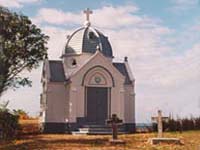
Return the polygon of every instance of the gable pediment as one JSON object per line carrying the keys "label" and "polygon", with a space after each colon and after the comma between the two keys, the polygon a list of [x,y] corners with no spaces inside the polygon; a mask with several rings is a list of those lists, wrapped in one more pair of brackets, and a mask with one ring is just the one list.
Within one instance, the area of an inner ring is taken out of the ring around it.
{"label": "gable pediment", "polygon": [[113,87],[115,86],[115,82],[113,77],[111,73],[105,68],[101,66],[95,66],[91,68],[84,73],[82,80],[82,86],[100,86]]}
{"label": "gable pediment", "polygon": [[[120,82],[124,83],[125,77],[113,66],[112,61],[99,52],[97,52],[84,64],[75,72],[73,74],[71,77],[72,80],[77,80],[77,78],[81,78],[80,84],[83,86],[85,85],[85,80],[87,76],[87,79],[89,75],[94,74],[95,71],[98,70],[97,72],[101,73],[99,74],[98,75],[101,77],[102,81],[103,82],[98,85],[103,84],[105,84],[106,81],[108,86],[113,87],[115,86],[115,82]],[[95,83],[95,76],[94,78],[90,78],[90,83]],[[87,81],[87,84],[89,84],[89,81]],[[104,75],[104,77],[101,75],[99,75],[102,74]],[[109,78],[109,83],[108,81]],[[87,80],[89,80],[88,78]],[[97,78],[96,80],[98,80]]]}

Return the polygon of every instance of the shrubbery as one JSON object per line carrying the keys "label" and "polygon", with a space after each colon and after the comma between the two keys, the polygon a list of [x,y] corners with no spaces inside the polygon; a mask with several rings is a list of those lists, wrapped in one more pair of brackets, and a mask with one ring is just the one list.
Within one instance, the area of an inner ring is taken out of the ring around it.
{"label": "shrubbery", "polygon": [[14,109],[13,112],[14,114],[19,116],[19,119],[23,119],[21,120],[26,119],[31,119],[31,118],[28,114],[28,113],[21,109],[16,109],[18,110]]}
{"label": "shrubbery", "polygon": [[13,113],[6,108],[7,104],[2,107],[0,107],[0,138],[3,139],[8,139],[16,137],[19,127],[19,116]]}
{"label": "shrubbery", "polygon": [[18,118],[20,118],[16,115],[13,115],[12,113],[5,111],[0,111],[0,122],[1,136],[3,139],[14,138],[17,134],[17,132],[19,128]]}
{"label": "shrubbery", "polygon": [[[163,127],[164,131],[181,131],[179,132],[190,130],[200,130],[200,117],[194,118],[192,117],[189,119],[190,118],[176,119],[171,118],[167,121],[169,122],[163,122]],[[155,123],[153,123],[153,131],[157,131],[157,124]]]}

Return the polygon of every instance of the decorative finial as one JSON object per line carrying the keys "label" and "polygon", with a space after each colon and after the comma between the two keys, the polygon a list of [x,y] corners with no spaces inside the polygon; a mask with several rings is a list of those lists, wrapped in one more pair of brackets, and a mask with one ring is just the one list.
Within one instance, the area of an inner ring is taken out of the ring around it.
{"label": "decorative finial", "polygon": [[90,14],[94,13],[88,8],[85,10],[84,11],[85,15],[86,13],[86,20],[84,24],[86,26],[90,26],[91,22],[90,24],[90,17],[89,19],[90,15]]}
{"label": "decorative finial", "polygon": [[126,62],[128,62],[128,57],[126,55],[124,58],[125,63]]}

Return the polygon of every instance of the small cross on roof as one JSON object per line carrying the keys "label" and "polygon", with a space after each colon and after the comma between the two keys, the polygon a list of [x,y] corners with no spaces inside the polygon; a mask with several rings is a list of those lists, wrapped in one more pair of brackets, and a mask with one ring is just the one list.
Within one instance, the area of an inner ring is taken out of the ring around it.
{"label": "small cross on roof", "polygon": [[90,14],[92,14],[93,13],[88,7],[85,11],[84,9],[84,13],[86,14],[86,21],[90,22],[89,21]]}

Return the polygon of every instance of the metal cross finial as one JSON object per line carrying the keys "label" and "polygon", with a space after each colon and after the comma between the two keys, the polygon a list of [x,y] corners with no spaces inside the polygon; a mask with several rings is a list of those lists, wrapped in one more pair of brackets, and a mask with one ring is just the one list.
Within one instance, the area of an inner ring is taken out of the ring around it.
{"label": "metal cross finial", "polygon": [[84,13],[86,14],[86,24],[90,25],[90,21],[89,20],[90,14],[92,14],[92,12],[88,7],[85,11],[84,9]]}

